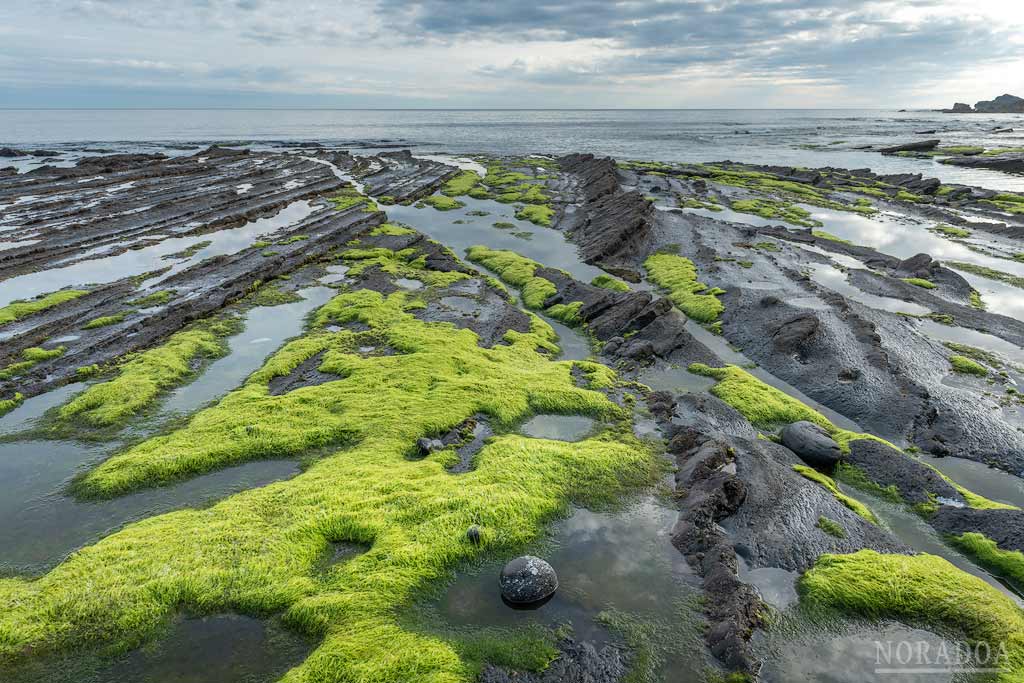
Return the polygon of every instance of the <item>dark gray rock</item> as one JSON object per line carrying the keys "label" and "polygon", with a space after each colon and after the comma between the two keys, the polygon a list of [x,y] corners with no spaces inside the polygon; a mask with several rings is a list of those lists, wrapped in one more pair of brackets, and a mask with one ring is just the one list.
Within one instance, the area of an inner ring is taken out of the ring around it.
{"label": "dark gray rock", "polygon": [[912,142],[898,145],[881,148],[879,151],[886,154],[892,154],[904,151],[927,151],[935,148],[940,144],[940,139],[928,139],[928,140]]}
{"label": "dark gray rock", "polygon": [[503,598],[510,603],[521,605],[528,605],[540,602],[547,599],[557,590],[558,580],[554,569],[545,561],[534,556],[521,556],[508,562],[503,569],[500,576],[500,585]]}
{"label": "dark gray rock", "polygon": [[439,439],[419,438],[416,443],[416,448],[420,455],[425,456],[444,449],[445,447],[444,443]]}
{"label": "dark gray rock", "polygon": [[479,679],[480,683],[615,683],[624,680],[629,670],[629,658],[627,652],[617,647],[605,645],[599,649],[589,642],[577,642],[569,637],[557,643],[558,657],[542,672],[529,672],[511,671],[491,665],[485,667]]}
{"label": "dark gray rock", "polygon": [[467,531],[466,535],[468,539],[472,545],[479,545],[481,541],[481,536],[479,528],[477,525],[472,525]]}
{"label": "dark gray rock", "polygon": [[1008,94],[1003,94],[989,101],[980,101],[976,103],[974,108],[977,113],[1024,113],[1024,98]]}
{"label": "dark gray rock", "polygon": [[1000,549],[1008,551],[1024,551],[1024,511],[1018,510],[996,509],[992,510],[949,507],[941,507],[929,521],[940,533],[958,536],[971,531],[981,533],[995,542]]}
{"label": "dark gray rock", "polygon": [[781,432],[782,443],[810,466],[828,471],[832,470],[842,457],[842,453],[838,445],[820,425],[807,421],[799,421],[787,425]]}

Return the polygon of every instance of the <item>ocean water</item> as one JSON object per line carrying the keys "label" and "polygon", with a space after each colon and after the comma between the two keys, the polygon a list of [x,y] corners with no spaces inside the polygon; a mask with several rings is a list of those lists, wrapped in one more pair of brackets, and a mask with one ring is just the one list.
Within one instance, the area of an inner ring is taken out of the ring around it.
{"label": "ocean water", "polygon": [[[1003,189],[1024,189],[1024,178],[944,166],[933,161],[884,156],[854,147],[938,137],[946,144],[979,144],[991,147],[1024,147],[1024,114],[952,115],[929,111],[900,112],[889,110],[111,110],[1,110],[0,115],[0,146],[42,146],[55,149],[86,148],[117,150],[155,143],[198,143],[216,141],[263,143],[307,141],[370,148],[400,144],[424,151],[506,154],[589,152],[624,159],[650,159],[666,161],[704,161],[727,160],[813,167],[871,168],[885,173],[920,172],[950,182],[963,182]],[[1015,127],[1014,134],[993,134],[993,128]]]}

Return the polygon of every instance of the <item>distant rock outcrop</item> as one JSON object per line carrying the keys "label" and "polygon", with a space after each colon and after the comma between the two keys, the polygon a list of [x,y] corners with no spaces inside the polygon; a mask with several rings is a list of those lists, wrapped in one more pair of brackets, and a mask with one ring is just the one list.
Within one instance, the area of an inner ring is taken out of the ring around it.
{"label": "distant rock outcrop", "polygon": [[955,103],[952,109],[941,110],[946,113],[1024,113],[1024,98],[1008,94],[1004,94],[991,100],[977,102],[973,108],[969,105],[964,103]]}

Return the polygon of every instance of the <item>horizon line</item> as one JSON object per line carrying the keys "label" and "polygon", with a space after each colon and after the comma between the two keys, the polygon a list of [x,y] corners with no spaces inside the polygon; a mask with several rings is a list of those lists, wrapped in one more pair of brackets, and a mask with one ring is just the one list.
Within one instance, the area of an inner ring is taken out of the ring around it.
{"label": "horizon line", "polygon": [[[638,107],[622,108],[582,107],[562,108],[540,107],[534,108],[512,107],[409,107],[402,108],[390,107],[0,107],[0,111],[857,111],[893,111],[894,107],[875,108],[871,107],[697,107],[687,108],[665,107]],[[928,111],[936,111],[931,106],[920,108],[904,108],[907,112]]]}

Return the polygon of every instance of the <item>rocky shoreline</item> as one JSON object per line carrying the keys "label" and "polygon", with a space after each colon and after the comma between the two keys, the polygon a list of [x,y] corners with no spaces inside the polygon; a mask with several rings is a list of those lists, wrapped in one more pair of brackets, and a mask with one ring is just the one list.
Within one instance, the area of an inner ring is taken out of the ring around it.
{"label": "rocky shoreline", "polygon": [[[995,640],[1024,621],[1004,592],[924,551],[884,526],[871,505],[885,504],[918,515],[931,532],[1015,589],[1024,574],[1021,509],[970,490],[917,456],[954,457],[1024,477],[1024,432],[1017,411],[1024,368],[1010,351],[1024,347],[1022,318],[984,303],[976,275],[942,254],[897,255],[829,233],[823,215],[870,222],[883,215],[930,226],[951,243],[981,249],[990,279],[1012,288],[1024,230],[1024,195],[860,169],[616,160],[585,154],[475,159],[456,166],[401,150],[368,155],[293,144],[275,152],[212,146],[183,157],[147,154],[92,157],[69,168],[47,166],[22,174],[0,171],[0,231],[11,246],[0,251],[1,405],[5,413],[61,387],[85,381],[83,397],[47,412],[29,436],[106,439],[209,367],[243,310],[291,300],[307,287],[333,287],[335,298],[240,388],[159,434],[126,446],[77,477],[70,495],[100,501],[188,480],[246,461],[332,452],[293,480],[237,494],[205,510],[168,514],[126,526],[31,581],[16,576],[0,584],[0,666],[25,677],[36,659],[98,644],[130,649],[151,638],[180,604],[216,612],[276,613],[320,643],[298,670],[305,674],[366,662],[380,681],[402,677],[371,654],[398,639],[402,666],[458,679],[619,682],[643,659],[635,648],[592,643],[564,635],[543,642],[551,666],[529,666],[493,645],[477,649],[405,629],[393,616],[468,563],[529,544],[572,502],[617,497],[650,483],[652,461],[674,469],[668,500],[679,515],[668,539],[697,577],[710,676],[755,681],[765,662],[756,642],[779,610],[747,575],[767,569],[790,573],[802,607],[828,608],[842,618],[882,618],[975,640]],[[512,207],[516,221],[573,244],[582,265],[576,270],[488,245],[489,235],[509,229],[486,215],[495,202]],[[527,439],[511,431],[532,413],[591,414],[603,430],[577,444]],[[925,606],[936,581],[963,613],[937,615],[905,606],[884,581],[886,572],[910,580]],[[401,207],[430,219],[479,229],[479,245],[461,253],[431,228],[389,220]],[[556,360],[559,341],[547,321],[566,324],[592,341],[588,360]],[[860,603],[826,587],[865,579],[859,561],[874,556],[883,579],[863,581]],[[340,541],[366,545],[355,558],[323,571],[323,554]],[[983,633],[972,611],[980,595],[1002,620]],[[647,415],[657,424],[656,449],[633,436],[637,421]],[[132,624],[114,594],[146,616]],[[931,140],[887,153],[929,151],[940,143]],[[988,344],[985,348],[939,336],[944,330]],[[121,544],[155,561],[128,561]],[[1024,648],[1012,655],[1015,673],[1024,669]],[[52,624],[57,602],[73,613]],[[786,433],[809,425],[811,437]],[[681,374],[676,386],[653,386]],[[583,279],[584,265],[603,274]]]}

